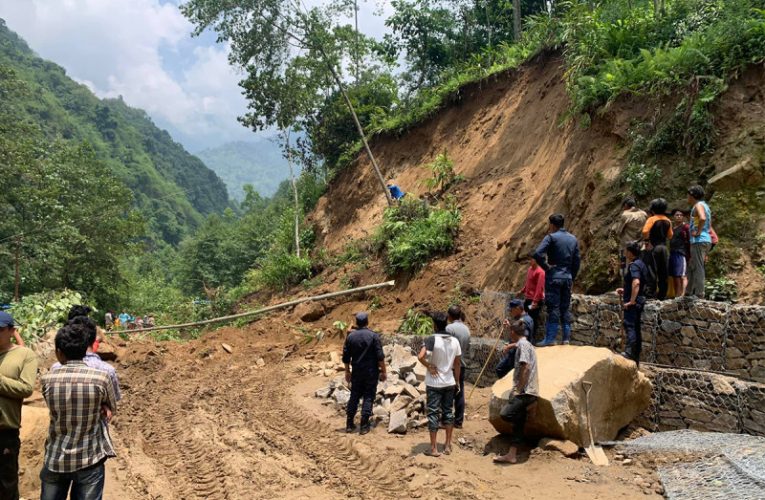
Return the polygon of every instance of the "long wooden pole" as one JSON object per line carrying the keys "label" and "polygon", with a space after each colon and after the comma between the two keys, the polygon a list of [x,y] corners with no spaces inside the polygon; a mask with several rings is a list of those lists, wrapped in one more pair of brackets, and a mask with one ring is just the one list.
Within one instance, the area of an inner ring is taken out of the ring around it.
{"label": "long wooden pole", "polygon": [[369,290],[386,287],[391,287],[395,285],[395,281],[392,280],[387,282],[364,286],[351,289],[298,299],[270,306],[252,311],[205,320],[197,322],[173,325],[146,328],[130,330],[118,330],[118,332],[142,333],[144,332],[195,327],[214,323],[223,322],[260,314],[296,305],[301,303],[326,299]]}
{"label": "long wooden pole", "polygon": [[485,363],[474,384],[469,395],[468,394],[467,402],[469,402],[471,398],[474,391],[478,385],[483,374],[493,357],[497,349],[500,340],[504,331],[505,326],[503,322],[495,343]]}

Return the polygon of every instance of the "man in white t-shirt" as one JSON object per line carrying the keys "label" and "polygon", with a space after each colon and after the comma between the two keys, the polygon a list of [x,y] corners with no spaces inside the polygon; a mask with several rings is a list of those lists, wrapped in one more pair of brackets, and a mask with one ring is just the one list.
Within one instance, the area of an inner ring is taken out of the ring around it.
{"label": "man in white t-shirt", "polygon": [[444,454],[450,454],[452,450],[451,443],[454,419],[453,407],[455,394],[459,389],[456,381],[460,379],[462,351],[458,340],[446,333],[447,319],[445,314],[439,312],[432,315],[436,334],[427,338],[418,356],[419,361],[428,369],[425,380],[426,385],[427,411],[431,448],[426,454],[435,457],[440,456],[437,447],[437,433],[440,422],[444,425],[446,433],[446,439],[444,447]]}
{"label": "man in white t-shirt", "polygon": [[529,406],[537,402],[539,391],[537,359],[534,347],[526,337],[526,326],[522,320],[518,320],[511,323],[510,332],[510,337],[516,348],[513,375],[513,387],[511,396],[508,403],[504,405],[500,412],[500,416],[504,421],[512,423],[513,427],[512,431],[511,446],[507,454],[495,457],[494,463],[508,463],[513,464],[517,462],[517,446],[523,442],[523,434]]}

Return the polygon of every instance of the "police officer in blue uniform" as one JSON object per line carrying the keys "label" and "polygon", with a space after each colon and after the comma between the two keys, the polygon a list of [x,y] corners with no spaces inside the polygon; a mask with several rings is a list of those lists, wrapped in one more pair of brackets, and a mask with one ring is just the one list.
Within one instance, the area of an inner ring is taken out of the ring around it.
{"label": "police officer in blue uniform", "polygon": [[348,336],[344,344],[342,360],[345,365],[345,379],[351,386],[351,393],[346,410],[347,421],[346,432],[350,433],[356,430],[354,421],[358,408],[359,401],[363,398],[360,435],[370,432],[370,419],[377,390],[377,382],[386,380],[386,370],[382,345],[379,335],[368,328],[368,313],[360,312],[355,315],[355,327]]}
{"label": "police officer in blue uniform", "polygon": [[623,324],[626,335],[626,347],[622,355],[634,361],[639,365],[640,355],[642,348],[642,337],[641,330],[642,314],[646,300],[646,284],[649,271],[647,266],[640,258],[640,247],[639,242],[635,241],[628,244],[625,250],[627,264],[624,273],[624,287],[616,290],[622,298],[622,306],[624,310]]}
{"label": "police officer in blue uniform", "polygon": [[533,256],[537,262],[545,271],[545,299],[548,315],[546,326],[545,340],[536,347],[555,345],[559,327],[562,322],[563,338],[563,344],[568,344],[570,340],[572,319],[569,311],[573,281],[577,276],[580,266],[580,255],[578,243],[576,237],[564,229],[564,217],[560,213],[549,216],[549,232],[538,247]]}

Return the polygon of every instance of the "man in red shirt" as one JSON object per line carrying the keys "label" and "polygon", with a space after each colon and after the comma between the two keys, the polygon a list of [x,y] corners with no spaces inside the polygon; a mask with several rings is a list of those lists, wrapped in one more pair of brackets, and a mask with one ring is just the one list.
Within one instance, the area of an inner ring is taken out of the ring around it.
{"label": "man in red shirt", "polygon": [[541,306],[544,302],[545,278],[545,271],[539,265],[534,258],[529,256],[530,264],[524,286],[520,293],[524,296],[524,308],[533,320],[534,324],[532,338],[529,339],[532,344],[536,343],[538,327],[540,322],[539,317],[541,310]]}

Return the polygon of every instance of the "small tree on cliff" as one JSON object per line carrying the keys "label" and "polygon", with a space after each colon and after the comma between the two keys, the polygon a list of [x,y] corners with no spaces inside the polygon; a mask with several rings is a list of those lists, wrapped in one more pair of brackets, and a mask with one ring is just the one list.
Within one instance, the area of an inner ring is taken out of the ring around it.
{"label": "small tree on cliff", "polygon": [[249,112],[239,119],[245,125],[258,131],[276,125],[282,130],[294,127],[299,119],[318,107],[324,94],[334,86],[340,91],[354,121],[356,128],[389,204],[391,199],[378,164],[368,144],[361,124],[345,88],[342,75],[342,61],[358,59],[360,47],[358,33],[350,26],[335,26],[335,19],[348,7],[341,3],[332,3],[327,7],[306,9],[300,0],[191,0],[180,8],[196,26],[195,35],[210,27],[218,33],[219,41],[228,41],[231,45],[230,62],[246,70],[246,77],[240,83],[249,102]]}

